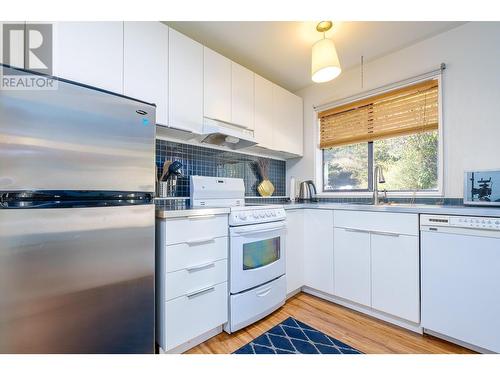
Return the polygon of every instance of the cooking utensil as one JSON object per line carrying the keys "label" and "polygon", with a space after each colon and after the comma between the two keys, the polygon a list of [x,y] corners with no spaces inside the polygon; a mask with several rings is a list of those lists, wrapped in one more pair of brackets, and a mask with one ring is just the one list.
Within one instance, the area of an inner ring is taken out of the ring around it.
{"label": "cooking utensil", "polygon": [[182,175],[182,171],[179,170],[183,167],[181,166],[183,166],[181,162],[177,161],[175,161],[171,163],[168,168],[168,172],[166,177],[165,180],[167,180],[172,176],[180,176]]}
{"label": "cooking utensil", "polygon": [[168,160],[164,162],[161,176],[159,180],[160,181],[165,181],[166,179],[167,173],[168,175],[169,168],[172,163],[172,161]]}

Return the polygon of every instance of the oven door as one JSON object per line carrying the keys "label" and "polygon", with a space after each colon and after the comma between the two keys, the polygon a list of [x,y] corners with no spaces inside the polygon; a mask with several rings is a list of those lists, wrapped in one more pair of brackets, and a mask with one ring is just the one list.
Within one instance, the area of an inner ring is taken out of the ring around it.
{"label": "oven door", "polygon": [[235,227],[230,228],[230,290],[232,294],[238,293],[270,281],[284,274],[285,274],[285,251],[286,221],[275,222]]}

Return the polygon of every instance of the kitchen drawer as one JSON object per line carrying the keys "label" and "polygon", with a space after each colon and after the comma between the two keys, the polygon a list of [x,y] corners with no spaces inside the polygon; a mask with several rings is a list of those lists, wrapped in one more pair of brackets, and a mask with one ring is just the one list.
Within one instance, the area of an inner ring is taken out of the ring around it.
{"label": "kitchen drawer", "polygon": [[167,245],[187,242],[190,243],[194,243],[200,241],[205,241],[228,235],[228,215],[224,214],[225,215],[200,215],[183,218],[166,220],[165,222],[166,228],[166,241]]}
{"label": "kitchen drawer", "polygon": [[183,296],[166,302],[166,325],[164,325],[166,341],[164,349],[168,351],[201,335],[227,322],[228,307],[227,288],[227,282],[212,286],[212,288],[191,296]]}
{"label": "kitchen drawer", "polygon": [[194,267],[199,265],[213,262],[219,260],[228,258],[228,237],[224,236],[201,242],[194,242],[182,243],[174,245],[170,245],[166,246],[166,264],[165,266],[166,272],[171,272]]}
{"label": "kitchen drawer", "polygon": [[418,214],[400,213],[374,212],[334,210],[334,227],[349,228],[375,232],[385,232],[402,234],[418,236],[419,229]]}
{"label": "kitchen drawer", "polygon": [[222,283],[227,281],[228,270],[227,269],[227,260],[226,259],[213,262],[204,263],[185,269],[169,273],[166,276],[166,300],[170,300],[184,295],[188,295],[194,291],[202,289],[208,285],[213,285]]}
{"label": "kitchen drawer", "polygon": [[286,297],[286,276],[284,275],[268,283],[245,292],[230,296],[231,300],[231,332],[234,332],[264,317],[284,304]]}

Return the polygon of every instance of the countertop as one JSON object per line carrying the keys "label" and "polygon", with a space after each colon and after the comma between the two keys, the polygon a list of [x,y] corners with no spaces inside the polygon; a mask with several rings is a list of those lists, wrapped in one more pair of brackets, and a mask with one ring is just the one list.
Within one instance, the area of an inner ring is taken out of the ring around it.
{"label": "countertop", "polygon": [[287,203],[283,204],[285,210],[300,209],[325,209],[348,210],[366,211],[389,212],[425,214],[450,215],[477,216],[496,217],[500,217],[500,208],[469,206],[437,205],[413,204],[400,204],[378,205],[367,204],[345,203],[322,203]]}
{"label": "countertop", "polygon": [[230,209],[226,207],[214,208],[216,207],[205,207],[207,208],[200,207],[194,208],[186,206],[185,207],[167,208],[156,208],[156,217],[160,219],[178,218],[182,217],[203,216],[209,215],[228,214],[230,213]]}
{"label": "countertop", "polygon": [[[500,208],[483,207],[473,206],[436,205],[416,204],[404,204],[396,203],[387,205],[378,205],[354,203],[320,203],[294,203],[290,202],[276,204],[283,206],[285,210],[306,209],[346,210],[367,211],[383,212],[406,213],[425,214],[448,215],[476,216],[495,217],[500,217]],[[230,214],[230,209],[226,207],[198,207],[194,208],[187,205],[178,205],[169,207],[159,208],[156,209],[156,217],[162,219],[209,215],[226,214]]]}

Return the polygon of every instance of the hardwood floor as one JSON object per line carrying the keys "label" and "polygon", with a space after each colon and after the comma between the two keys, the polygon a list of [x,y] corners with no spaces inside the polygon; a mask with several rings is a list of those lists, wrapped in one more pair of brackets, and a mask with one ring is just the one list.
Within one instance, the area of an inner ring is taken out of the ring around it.
{"label": "hardwood floor", "polygon": [[187,352],[191,354],[229,354],[251,341],[288,317],[291,316],[367,354],[395,353],[418,354],[423,353],[427,354],[462,353],[474,353],[467,349],[431,336],[417,334],[343,307],[304,293],[300,293],[287,301],[283,307],[264,319],[230,336],[224,332],[197,346]]}

